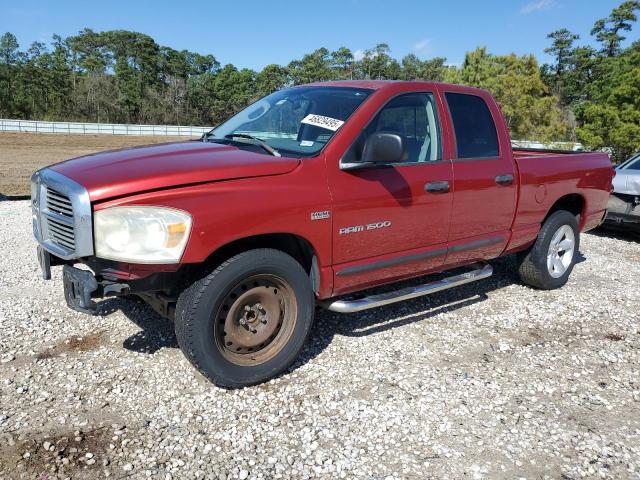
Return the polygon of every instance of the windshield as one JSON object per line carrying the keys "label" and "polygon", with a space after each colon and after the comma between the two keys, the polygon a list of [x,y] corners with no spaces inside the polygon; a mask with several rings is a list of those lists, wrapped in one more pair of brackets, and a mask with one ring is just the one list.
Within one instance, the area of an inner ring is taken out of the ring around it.
{"label": "windshield", "polygon": [[283,156],[311,156],[317,154],[330,140],[336,132],[372,91],[367,89],[340,87],[330,87],[311,86],[291,88],[279,91],[267,96],[246,108],[207,134],[205,140],[238,144],[251,142],[250,137],[263,142]]}
{"label": "windshield", "polygon": [[619,167],[620,169],[629,170],[640,170],[640,154],[633,157]]}

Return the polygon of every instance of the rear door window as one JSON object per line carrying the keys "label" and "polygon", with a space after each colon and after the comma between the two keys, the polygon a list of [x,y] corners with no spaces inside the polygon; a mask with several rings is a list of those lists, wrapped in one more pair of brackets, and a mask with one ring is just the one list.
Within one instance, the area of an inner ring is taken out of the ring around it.
{"label": "rear door window", "polygon": [[445,95],[451,116],[455,134],[458,158],[494,158],[499,156],[499,149],[496,128],[489,109],[484,100],[480,96],[447,92]]}

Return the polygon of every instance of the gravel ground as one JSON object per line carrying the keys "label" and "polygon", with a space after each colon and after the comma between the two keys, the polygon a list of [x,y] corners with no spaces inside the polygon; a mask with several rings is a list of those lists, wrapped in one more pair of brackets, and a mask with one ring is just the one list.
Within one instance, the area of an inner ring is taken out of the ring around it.
{"label": "gravel ground", "polygon": [[632,237],[587,234],[582,237],[583,262],[578,264],[566,288],[551,292],[536,291],[518,284],[510,257],[493,262],[497,273],[489,280],[428,297],[359,314],[341,315],[319,310],[311,340],[300,359],[288,373],[264,385],[235,391],[215,388],[194,371],[180,353],[171,326],[141,302],[123,299],[106,301],[98,318],[68,311],[64,303],[59,267],[50,283],[40,279],[31,236],[29,202],[0,202],[0,325],[0,478],[295,478],[423,479],[428,478],[640,478],[640,315],[637,302],[640,273],[640,243]]}

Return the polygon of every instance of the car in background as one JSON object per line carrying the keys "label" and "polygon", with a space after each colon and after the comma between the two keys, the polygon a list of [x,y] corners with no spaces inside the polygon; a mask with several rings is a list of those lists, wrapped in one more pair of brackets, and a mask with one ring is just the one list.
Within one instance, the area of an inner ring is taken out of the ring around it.
{"label": "car in background", "polygon": [[615,225],[628,227],[634,229],[640,230],[640,153],[638,153],[616,167],[616,175],[613,181],[613,190],[608,203],[608,210],[606,221],[608,225]]}

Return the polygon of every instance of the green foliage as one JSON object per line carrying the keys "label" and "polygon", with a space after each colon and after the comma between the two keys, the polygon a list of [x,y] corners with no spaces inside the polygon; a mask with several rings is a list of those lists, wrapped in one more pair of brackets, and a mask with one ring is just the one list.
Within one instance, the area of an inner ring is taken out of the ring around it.
{"label": "green foliage", "polygon": [[482,88],[491,91],[500,106],[513,139],[535,139],[543,141],[558,141],[566,138],[567,128],[556,97],[549,95],[548,88],[543,82],[537,60],[531,54],[519,57],[514,54],[503,56],[489,55],[484,48],[479,48],[474,51],[466,54],[464,63],[459,70],[449,70],[446,76],[447,81]]}
{"label": "green foliage", "polygon": [[330,54],[330,67],[333,72],[333,79],[338,80],[352,80],[354,77],[354,57],[349,48],[341,47]]}
{"label": "green foliage", "polygon": [[379,80],[387,78],[387,69],[391,61],[389,46],[385,43],[380,43],[374,48],[366,50],[360,64],[361,73],[364,78]]}
{"label": "green foliage", "polygon": [[14,65],[18,57],[18,51],[19,45],[15,36],[9,32],[5,32],[0,39],[0,63],[7,65]]}
{"label": "green foliage", "polygon": [[302,84],[329,80],[332,76],[330,66],[330,52],[325,48],[319,48],[310,54],[306,54],[301,60],[293,60],[288,67],[292,80],[296,84]]}
{"label": "green foliage", "polygon": [[256,82],[257,94],[261,97],[283,88],[289,83],[289,77],[288,70],[285,68],[276,64],[271,64],[266,66],[263,70],[256,75]]}
{"label": "green foliage", "polygon": [[597,20],[594,25],[591,32],[602,45],[602,53],[608,57],[612,57],[620,52],[620,44],[625,38],[620,32],[631,31],[633,22],[638,20],[634,12],[640,9],[640,1],[624,1],[621,5],[613,9],[611,13],[607,18]]}
{"label": "green foliage", "polygon": [[572,54],[573,46],[574,41],[579,39],[579,36],[572,33],[564,27],[547,35],[547,38],[552,40],[552,44],[549,48],[545,49],[545,53],[554,56],[555,60],[554,71],[556,78],[560,78],[566,70]]}
{"label": "green foliage", "polygon": [[414,54],[409,54],[402,59],[402,66],[400,78],[404,80],[417,80],[438,81],[442,81],[444,77],[446,68],[445,67],[446,58],[438,57],[428,60],[421,60]]}
{"label": "green foliage", "polygon": [[625,38],[621,33],[631,31],[634,23],[637,19],[635,12],[640,9],[640,1],[625,1],[613,10],[607,18],[597,20],[591,33],[601,45],[600,51],[588,46],[573,47],[573,42],[578,39],[564,28],[547,36],[553,41],[547,52],[555,56],[555,64],[542,66],[543,79],[560,98],[565,111],[573,112],[575,119],[574,131],[576,138],[590,149],[610,149],[615,160],[621,161],[633,153],[640,150],[640,43],[636,42],[626,49],[621,46]]}
{"label": "green foliage", "polygon": [[635,152],[640,150],[640,44],[617,57],[604,58],[602,71],[606,72],[591,87],[593,99],[576,106],[576,115],[581,124],[576,130],[578,138],[592,148],[611,148],[614,159],[623,160]]}

